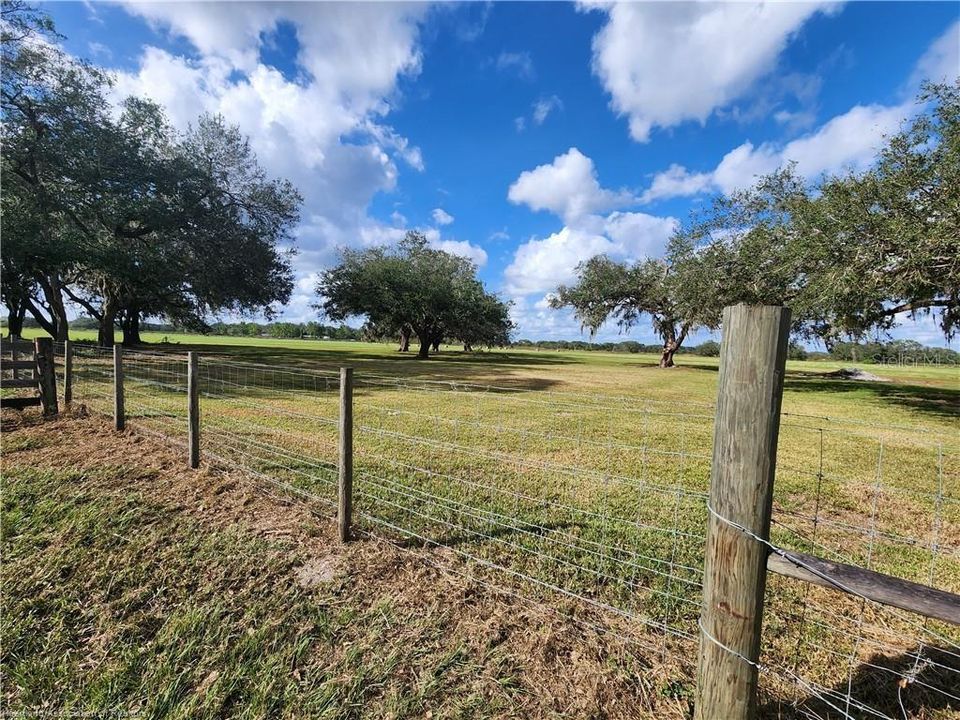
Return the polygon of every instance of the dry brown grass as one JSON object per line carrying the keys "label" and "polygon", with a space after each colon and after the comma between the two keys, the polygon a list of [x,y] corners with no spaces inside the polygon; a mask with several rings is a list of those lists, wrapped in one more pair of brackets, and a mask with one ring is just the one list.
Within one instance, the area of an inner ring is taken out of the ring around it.
{"label": "dry brown grass", "polygon": [[[451,655],[461,658],[443,690],[407,716],[443,717],[464,715],[463,700],[468,697],[483,699],[468,716],[537,718],[570,717],[596,718],[683,717],[688,713],[688,688],[680,654],[646,652],[632,641],[650,642],[624,623],[617,625],[572,602],[550,610],[488,586],[481,577],[467,578],[457,560],[444,550],[402,549],[370,537],[345,545],[335,540],[334,527],[324,512],[274,494],[246,476],[205,465],[198,472],[185,469],[182,453],[134,429],[116,434],[105,420],[80,413],[45,422],[3,411],[3,473],[9,479],[26,467],[38,472],[71,469],[80,479],[75,487],[100,498],[134,494],[141,502],[159,505],[166,513],[189,517],[208,533],[231,532],[249,540],[262,539],[297,556],[285,581],[305,585],[313,600],[365,617],[381,608],[385,620],[372,638],[367,628],[347,623],[330,646],[319,645],[310,651],[320,656],[295,673],[309,686],[304,673],[325,671],[356,651],[369,655],[363,662],[374,664],[394,657],[389,686],[369,689],[358,717],[391,717],[402,704],[392,697],[424,683],[424,672],[442,675]],[[92,662],[86,673],[110,662],[111,637],[99,633],[82,650]],[[203,695],[223,671],[215,668],[198,676],[192,693]],[[16,709],[21,692],[4,684],[5,707]],[[318,564],[333,571],[330,580],[304,579],[304,571],[315,574]],[[612,632],[601,633],[584,623],[609,626]]]}

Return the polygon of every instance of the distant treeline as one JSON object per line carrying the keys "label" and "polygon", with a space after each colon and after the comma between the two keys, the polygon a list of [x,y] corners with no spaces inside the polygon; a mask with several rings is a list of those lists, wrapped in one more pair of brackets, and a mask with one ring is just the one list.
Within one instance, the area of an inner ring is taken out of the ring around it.
{"label": "distant treeline", "polygon": [[[960,364],[960,353],[952,349],[926,346],[912,340],[897,340],[885,343],[877,342],[867,343],[839,342],[829,352],[811,351],[796,343],[790,343],[787,356],[792,360],[822,360],[849,361],[884,364]],[[608,342],[597,342],[554,340],[537,340],[521,339],[510,344],[513,348],[534,348],[544,350],[564,350],[659,354],[664,350],[660,344],[645,344],[634,341]],[[721,344],[711,339],[699,345],[680,348],[677,353],[707,357],[719,357]]]}
{"label": "distant treeline", "polygon": [[[865,343],[837,342],[829,352],[811,351],[796,343],[790,343],[787,356],[793,360],[829,360],[884,364],[935,364],[960,365],[960,352],[947,348],[925,346],[914,340],[897,340],[889,342],[871,342]],[[363,341],[386,341],[382,338],[371,337],[361,328],[355,328],[345,325],[333,326],[311,321],[306,323],[283,322],[262,323],[252,322],[215,322],[209,325],[209,334],[239,337],[264,337],[288,339],[300,338]],[[511,348],[527,349],[659,354],[663,351],[662,344],[646,344],[635,341],[603,342],[591,342],[579,340],[540,340],[520,339],[509,344]],[[679,348],[678,353],[706,357],[719,357],[720,343],[709,339],[699,345]],[[173,324],[143,322],[140,329],[151,332],[196,332]],[[70,328],[76,330],[97,330],[99,321],[91,318],[81,317],[70,321]],[[24,318],[24,327],[37,328],[38,324],[30,318]],[[1,317],[0,327],[7,327],[7,317]]]}
{"label": "distant treeline", "polygon": [[[278,322],[268,323],[246,322],[227,323],[223,322],[215,322],[208,325],[209,330],[206,334],[242,337],[304,338],[344,340],[357,340],[366,339],[362,330],[343,325],[337,326],[325,325],[312,321],[307,323]],[[179,325],[166,323],[141,322],[140,329],[145,332],[196,333],[196,329],[189,329]],[[100,327],[98,320],[87,317],[81,317],[69,321],[69,327],[74,330],[96,330]],[[41,326],[33,319],[28,317],[23,320],[24,328],[37,328]],[[0,319],[0,327],[7,328],[7,318]]]}
{"label": "distant treeline", "polygon": [[942,364],[953,365],[960,364],[960,352],[946,348],[925,346],[913,340],[898,340],[890,342],[860,343],[843,342],[835,344],[830,353],[831,359],[884,364]]}
{"label": "distant treeline", "polygon": [[[555,340],[542,340],[534,341],[527,339],[522,339],[511,343],[511,347],[522,348],[535,348],[545,350],[567,350],[630,353],[659,354],[663,352],[663,344],[645,344],[634,341],[606,342],[598,342]],[[709,340],[695,346],[681,346],[675,353],[707,357],[718,357],[720,353],[720,342]],[[801,346],[791,343],[789,351],[790,359],[807,359],[808,351]]]}
{"label": "distant treeline", "polygon": [[336,326],[324,325],[314,321],[304,323],[284,322],[263,323],[247,322],[231,323],[215,322],[210,325],[210,333],[217,335],[252,337],[263,336],[288,339],[303,338],[343,340],[359,340],[364,339],[362,330],[343,325]]}

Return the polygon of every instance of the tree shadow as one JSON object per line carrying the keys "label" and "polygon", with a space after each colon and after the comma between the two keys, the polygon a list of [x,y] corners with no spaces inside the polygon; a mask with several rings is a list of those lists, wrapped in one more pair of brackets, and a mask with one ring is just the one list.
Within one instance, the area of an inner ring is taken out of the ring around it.
{"label": "tree shadow", "polygon": [[[538,524],[533,524],[517,520],[515,526],[499,525],[495,528],[490,528],[485,524],[474,528],[456,529],[449,529],[428,541],[432,545],[438,545],[442,547],[456,547],[463,545],[482,543],[492,540],[517,535],[536,535],[541,536],[551,531],[574,528],[582,528],[584,524],[570,521],[557,521]],[[410,537],[400,542],[399,546],[406,548],[422,547],[424,543],[423,539]]]}
{"label": "tree shadow", "polygon": [[819,393],[869,393],[882,401],[914,411],[942,418],[953,419],[960,417],[960,390],[889,382],[853,381],[826,378],[821,374],[804,374],[789,374],[784,384],[785,391]]}
{"label": "tree shadow", "polygon": [[574,363],[575,360],[560,354],[500,351],[494,352],[466,352],[458,350],[443,350],[424,359],[417,358],[416,352],[402,353],[393,349],[381,352],[328,349],[321,344],[303,348],[277,347],[251,345],[202,343],[202,344],[159,343],[150,345],[150,349],[178,352],[192,350],[202,354],[222,355],[227,358],[257,362],[308,363],[314,365],[319,363],[336,364],[402,366],[419,371],[412,374],[457,373],[487,366],[549,367]]}
{"label": "tree shadow", "polygon": [[[925,645],[899,655],[891,656],[878,653],[858,665],[849,679],[845,678],[824,692],[814,693],[793,702],[771,699],[761,705],[759,717],[783,719],[819,717],[824,719],[846,717],[878,717],[913,718],[930,717],[936,711],[960,711],[960,704],[953,698],[957,695],[956,678],[960,668],[957,653],[940,647]],[[848,709],[847,696],[852,698]]]}
{"label": "tree shadow", "polygon": [[[529,353],[468,353],[460,351],[444,351],[425,360],[416,359],[416,355],[313,348],[295,349],[220,344],[150,344],[149,353],[137,358],[137,364],[127,363],[126,377],[155,383],[158,392],[168,385],[171,392],[181,392],[186,381],[186,352],[197,351],[199,358],[200,391],[231,397],[247,395],[252,392],[294,391],[307,395],[339,391],[338,371],[341,366],[354,367],[355,395],[372,394],[382,390],[397,390],[396,377],[415,389],[419,383],[442,383],[435,387],[426,384],[425,389],[477,390],[486,393],[517,393],[545,391],[562,383],[559,379],[521,375],[516,372],[528,368],[549,368],[576,362],[570,358],[533,355]],[[182,367],[172,371],[167,364],[172,356],[181,360]],[[105,366],[112,361],[104,355],[99,361]]]}

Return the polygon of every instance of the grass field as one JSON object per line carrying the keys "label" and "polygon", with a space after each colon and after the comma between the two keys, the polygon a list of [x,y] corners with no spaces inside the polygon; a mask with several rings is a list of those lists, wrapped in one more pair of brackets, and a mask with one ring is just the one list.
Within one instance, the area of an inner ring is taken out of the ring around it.
{"label": "grass field", "polygon": [[[712,359],[678,355],[679,368],[659,370],[654,356],[593,352],[505,351],[465,354],[449,348],[427,362],[401,355],[388,345],[166,335],[166,342],[126,358],[128,415],[134,427],[182,442],[185,432],[185,350],[201,352],[202,451],[226,467],[243,469],[329,516],[335,485],[338,366],[355,367],[355,504],[361,526],[404,547],[440,546],[456,568],[549,606],[568,608],[571,598],[617,623],[618,632],[656,657],[679,656],[676,683],[689,682],[696,641],[717,362]],[[787,366],[772,538],[779,544],[959,592],[960,588],[960,390],[958,368],[867,367],[890,382],[841,381],[827,375],[844,364],[797,362]],[[788,715],[827,709],[796,678],[818,689],[822,698],[847,699],[898,717],[900,700],[914,717],[948,717],[956,708],[946,697],[956,674],[956,629],[779,578],[771,578],[765,623],[763,691],[768,715]],[[108,357],[91,351],[79,351],[75,399],[93,410],[110,411]],[[929,657],[937,657],[898,699],[896,681]]]}

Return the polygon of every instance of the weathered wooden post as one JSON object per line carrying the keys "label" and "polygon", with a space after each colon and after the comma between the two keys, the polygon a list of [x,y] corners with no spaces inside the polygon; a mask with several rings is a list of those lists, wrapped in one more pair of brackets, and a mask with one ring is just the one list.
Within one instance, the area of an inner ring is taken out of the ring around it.
{"label": "weathered wooden post", "polygon": [[790,323],[790,309],[782,307],[737,305],[723,309],[723,330],[715,424],[703,592],[695,716],[697,720],[751,720],[756,716],[759,657],[768,547],[756,537],[768,539],[784,373]]}
{"label": "weathered wooden post", "polygon": [[189,467],[195,469],[199,467],[200,457],[200,417],[198,371],[199,359],[196,352],[190,351],[188,355],[188,427]]}
{"label": "weathered wooden post", "polygon": [[49,337],[35,338],[36,377],[40,395],[43,416],[54,416],[58,414],[58,404],[56,392],[55,364],[53,339]]}
{"label": "weathered wooden post", "polygon": [[343,367],[340,372],[340,389],[338,487],[338,527],[340,540],[345,542],[351,539],[352,507],[353,453],[353,368]]}
{"label": "weathered wooden post", "polygon": [[69,409],[72,403],[73,379],[72,373],[73,357],[73,346],[71,340],[66,340],[64,346],[64,388],[63,392],[64,400],[64,406]]}
{"label": "weathered wooden post", "polygon": [[114,409],[115,429],[119,431],[124,429],[125,425],[124,393],[123,382],[122,353],[122,347],[119,345],[114,345],[113,352],[114,378]]}

